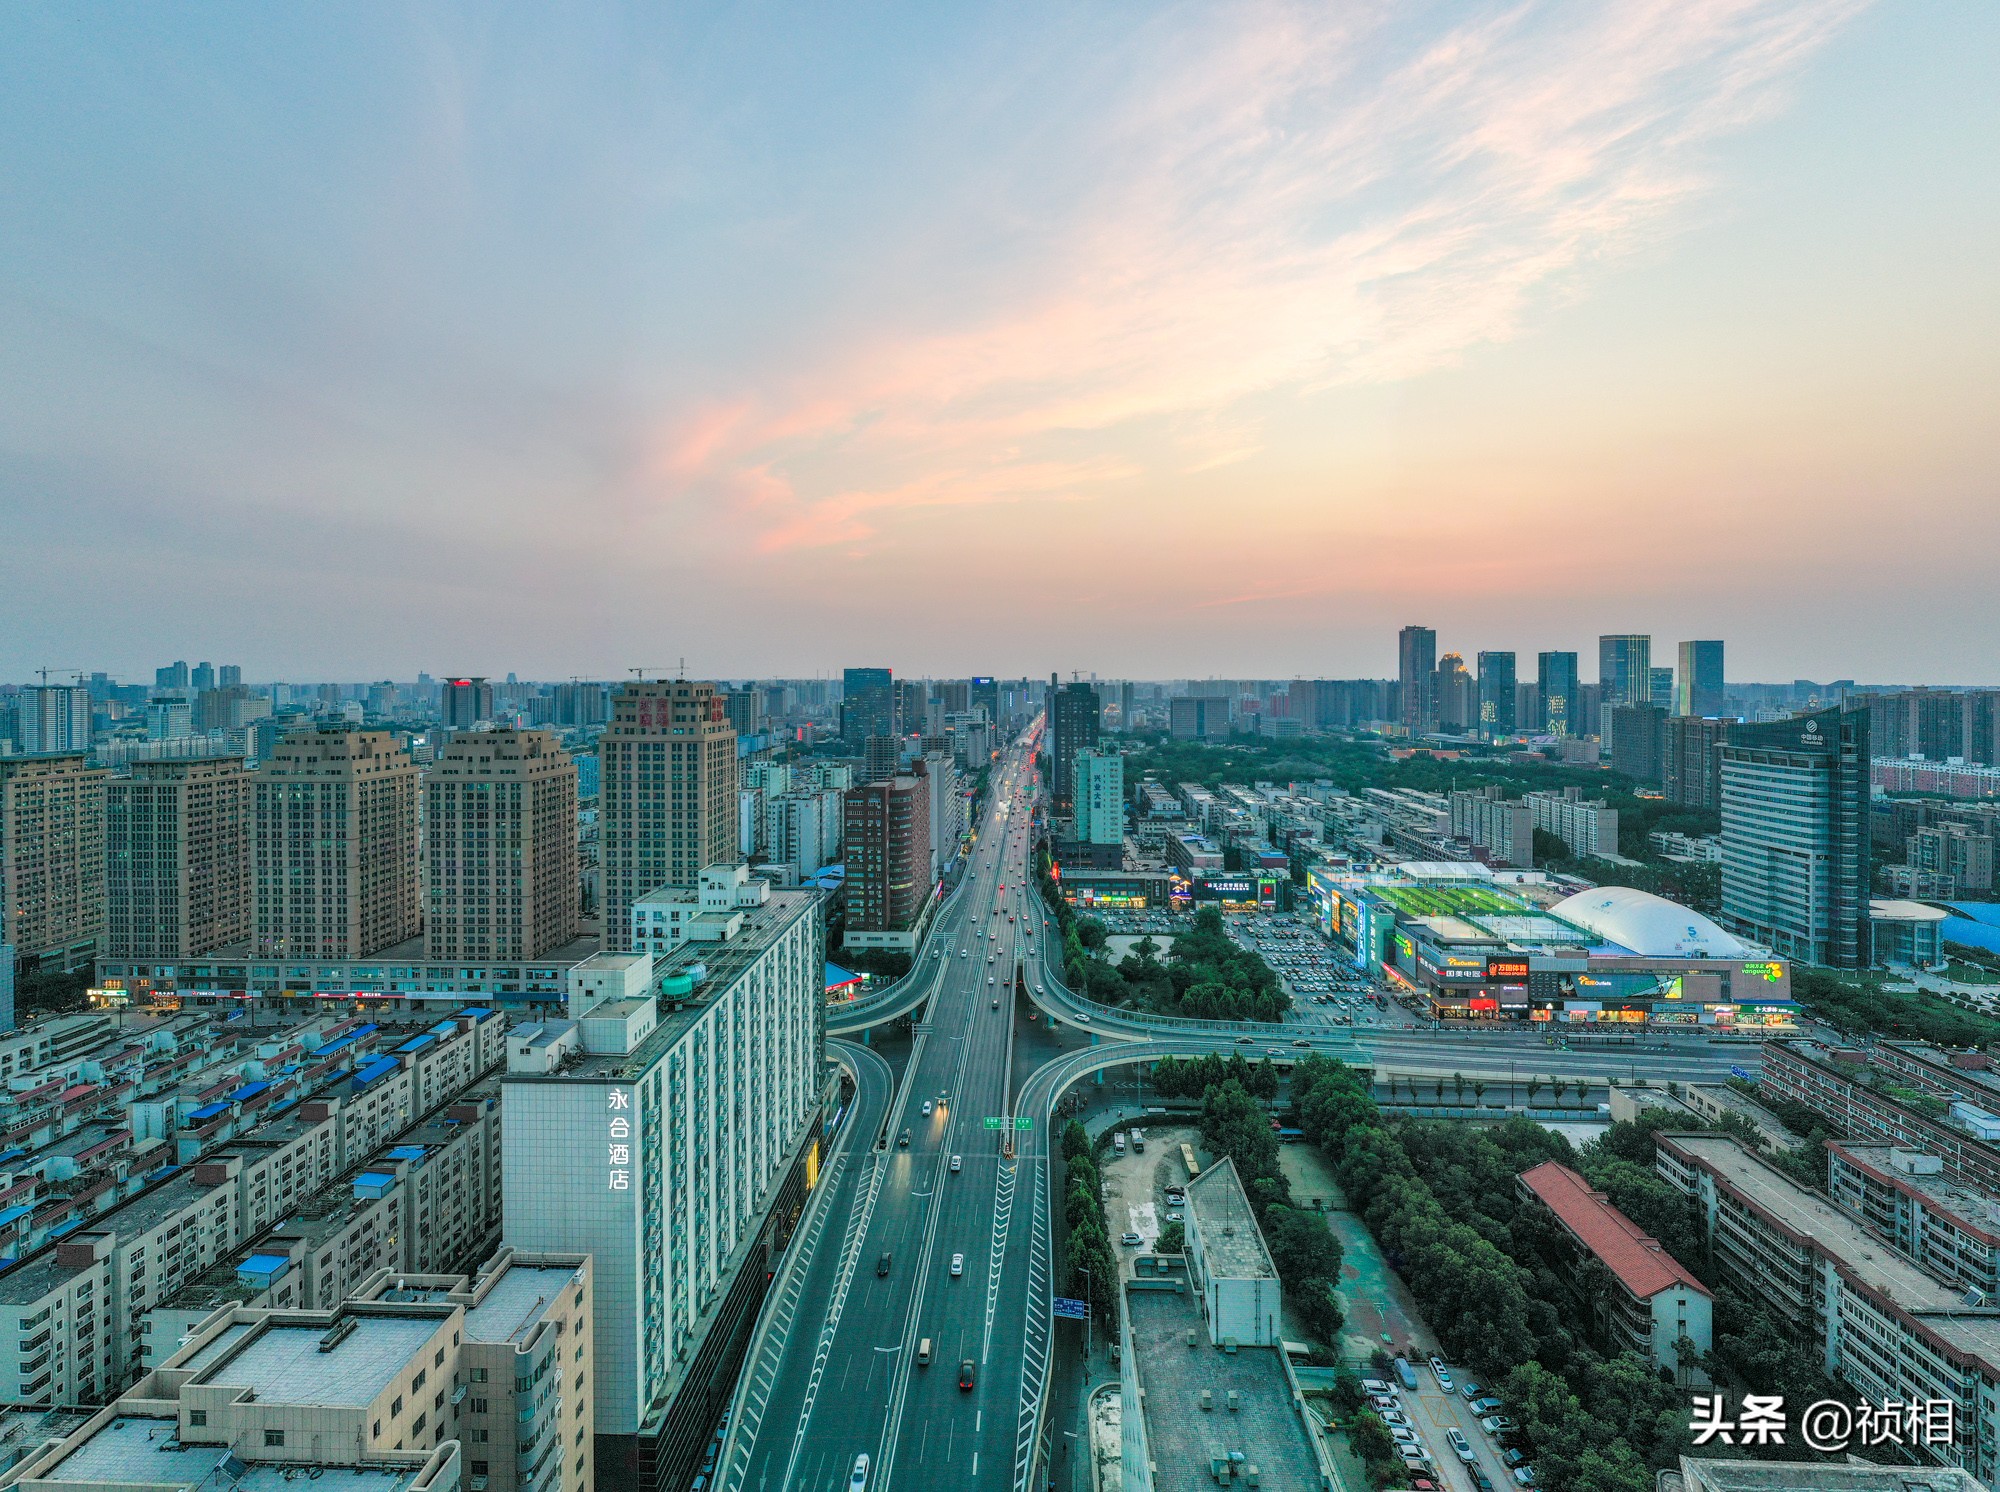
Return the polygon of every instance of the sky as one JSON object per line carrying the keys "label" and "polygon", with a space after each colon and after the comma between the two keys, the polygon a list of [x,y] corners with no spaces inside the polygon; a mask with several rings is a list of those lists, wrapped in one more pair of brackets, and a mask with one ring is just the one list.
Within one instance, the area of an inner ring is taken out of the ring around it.
{"label": "sky", "polygon": [[883,664],[909,675],[1388,676],[1401,624],[1436,626],[1441,650],[1576,648],[1609,631],[1727,639],[1730,678],[2000,683],[2000,10],[1981,0],[1638,0],[1572,3],[929,4],[124,6],[0,8],[0,681],[85,668],[140,682],[173,658],[242,663],[247,678],[305,681],[442,674],[788,676]]}

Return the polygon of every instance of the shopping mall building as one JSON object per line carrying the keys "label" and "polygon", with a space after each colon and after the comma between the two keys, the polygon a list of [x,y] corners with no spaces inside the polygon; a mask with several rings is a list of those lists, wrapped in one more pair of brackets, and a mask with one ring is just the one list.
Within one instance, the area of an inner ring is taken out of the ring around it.
{"label": "shopping mall building", "polygon": [[1436,1018],[1651,1027],[1698,1026],[1763,1036],[1795,1033],[1798,1009],[1791,996],[1789,964],[1741,941],[1702,915],[1671,901],[1630,888],[1600,886],[1552,901],[1545,878],[1458,862],[1425,862],[1369,874],[1312,870],[1307,880],[1311,911],[1332,940],[1351,952],[1357,965],[1422,998]]}

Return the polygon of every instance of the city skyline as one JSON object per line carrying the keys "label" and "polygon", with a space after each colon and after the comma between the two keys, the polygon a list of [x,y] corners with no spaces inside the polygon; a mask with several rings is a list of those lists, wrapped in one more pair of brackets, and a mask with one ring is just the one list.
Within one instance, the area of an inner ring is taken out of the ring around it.
{"label": "city skyline", "polygon": [[[1996,134],[1991,9],[1718,4],[1417,11],[1328,18],[1293,9],[947,13],[864,39],[836,14],[515,17],[184,10],[138,33],[30,11],[0,21],[0,115],[13,146],[1,309],[10,349],[0,416],[0,677],[56,664],[136,671],[196,635],[264,677],[411,677],[419,668],[609,675],[664,649],[731,676],[825,672],[861,655],[1017,674],[1093,635],[1103,674],[1381,675],[1382,637],[1418,613],[1461,649],[1580,647],[1610,625],[1730,641],[1738,675],[1979,682],[1995,619],[1978,564],[2000,532],[1991,419],[2000,299],[1980,260],[2000,199],[1977,142]],[[1024,619],[1002,639],[965,599],[987,593],[1018,599]],[[1908,599],[1958,589],[1969,599],[1946,629]],[[1131,627],[1168,606],[1182,627]]]}

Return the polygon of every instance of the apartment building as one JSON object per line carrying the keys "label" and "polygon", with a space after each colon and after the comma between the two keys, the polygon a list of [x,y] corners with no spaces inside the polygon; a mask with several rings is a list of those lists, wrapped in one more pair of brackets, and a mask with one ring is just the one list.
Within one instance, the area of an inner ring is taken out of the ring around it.
{"label": "apartment building", "polygon": [[106,771],[89,767],[83,751],[0,760],[0,948],[11,944],[16,958],[26,967],[69,971],[85,966],[100,951],[105,933],[104,876]]}
{"label": "apartment building", "polygon": [[1500,787],[1492,786],[1482,790],[1454,790],[1450,795],[1451,832],[1488,851],[1491,864],[1524,868],[1533,866],[1533,843],[1534,817],[1532,805],[1520,800],[1503,801]]}
{"label": "apartment building", "polygon": [[1902,1256],[1850,1215],[1761,1160],[1731,1135],[1657,1133],[1657,1170],[1667,1182],[1696,1199],[1716,1273],[1732,1288],[1765,1305],[1819,1349],[1823,1370],[1851,1386],[1864,1402],[1943,1400],[1955,1405],[1956,1437],[1950,1444],[1912,1446],[1916,1452],[1990,1482],[2000,1461],[2000,1310],[1967,1304],[1964,1285],[1939,1279]]}
{"label": "apartment building", "polygon": [[1952,1054],[1944,1063],[1924,1054],[1933,1050],[1903,1043],[1878,1043],[1870,1054],[1832,1048],[1806,1039],[1785,1039],[1766,1043],[1758,1083],[1763,1092],[1801,1104],[1823,1115],[1852,1141],[1887,1144],[1939,1157],[1945,1177],[1990,1191],[2000,1192],[2000,1146],[1940,1117],[1921,1112],[1891,1091],[1901,1086],[1947,1103],[1963,1102],[1976,1093],[1984,1099],[1987,1075],[1982,1069],[1953,1067],[1951,1060],[1980,1061],[1980,1054]]}
{"label": "apartment building", "polygon": [[737,779],[736,735],[728,723],[724,699],[712,682],[639,681],[621,686],[613,698],[613,718],[601,739],[600,826],[603,889],[602,910],[608,951],[624,951],[631,905],[638,897],[663,886],[692,887],[703,867],[734,859]]}
{"label": "apartment building", "polygon": [[1584,800],[1579,789],[1570,787],[1558,792],[1531,792],[1523,795],[1523,801],[1529,805],[1534,827],[1562,840],[1573,857],[1617,855],[1619,839],[1619,812],[1602,802]]}
{"label": "apartment building", "polygon": [[417,869],[418,767],[388,732],[322,725],[288,734],[258,770],[254,794],[253,949],[262,956],[286,958],[360,958],[415,936],[422,928]]}
{"label": "apartment building", "polygon": [[1892,1244],[1898,1252],[1942,1278],[1954,1281],[2000,1305],[2000,1202],[1989,1194],[1945,1177],[1941,1158],[1896,1146],[1835,1141],[1828,1143],[1829,1193],[1836,1205]]}
{"label": "apartment building", "polygon": [[[1643,1232],[1574,1170],[1552,1161],[1534,1167],[1516,1178],[1522,1198],[1544,1209],[1566,1243],[1573,1289],[1611,1351],[1632,1350],[1682,1384],[1704,1384],[1708,1381],[1698,1362],[1713,1346],[1713,1294],[1657,1241]],[[1582,1284],[1578,1271],[1586,1258],[1602,1268],[1593,1278],[1603,1283],[1602,1290]]]}
{"label": "apartment building", "polygon": [[851,948],[879,948],[910,951],[919,943],[934,902],[935,877],[930,834],[929,780],[923,777],[898,775],[854,788],[845,797],[844,845],[847,871],[845,945]]}
{"label": "apartment building", "polygon": [[252,779],[241,757],[213,757],[182,760],[133,762],[130,776],[106,782],[106,937],[102,957],[179,959],[201,954],[250,936]]}
{"label": "apartment building", "polygon": [[[578,1020],[514,1035],[502,1104],[505,1240],[519,1249],[585,1249],[595,1258],[599,1477],[606,1485],[685,1486],[723,1403],[766,1285],[766,1263],[789,1235],[817,1152],[823,1095],[824,994],[821,904],[816,892],[772,890],[738,864],[704,871],[676,945],[658,963],[659,998],[620,999],[579,990]],[[554,1061],[544,1034],[568,1044],[566,1058]],[[649,930],[656,897],[642,906]]]}
{"label": "apartment building", "polygon": [[577,938],[580,927],[577,833],[577,768],[571,755],[547,731],[506,729],[458,733],[423,774],[427,856],[424,918],[426,959],[539,958]]}

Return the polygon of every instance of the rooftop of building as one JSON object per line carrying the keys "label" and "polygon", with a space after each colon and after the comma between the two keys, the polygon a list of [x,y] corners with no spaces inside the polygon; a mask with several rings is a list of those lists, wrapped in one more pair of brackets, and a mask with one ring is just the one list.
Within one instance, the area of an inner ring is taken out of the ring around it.
{"label": "rooftop of building", "polygon": [[1712,1293],[1654,1239],[1645,1233],[1575,1171],[1551,1160],[1522,1173],[1519,1179],[1610,1272],[1633,1295],[1644,1301],[1676,1285],[1684,1286],[1706,1296]]}
{"label": "rooftop of building", "polygon": [[697,965],[703,972],[692,993],[676,1010],[662,1009],[658,1026],[629,1053],[590,1054],[556,1078],[530,1074],[511,1075],[515,1081],[583,1080],[620,1080],[638,1077],[655,1064],[750,967],[802,916],[807,915],[818,902],[818,891],[803,889],[773,890],[762,904],[741,908],[742,922],[739,932],[727,941],[686,943],[659,958],[652,973],[655,983],[674,975],[692,973]]}
{"label": "rooftop of building", "polygon": [[1964,1304],[1964,1288],[1944,1283],[1902,1256],[1822,1195],[1809,1190],[1746,1150],[1734,1137],[1713,1132],[1691,1133],[1663,1132],[1659,1137],[1700,1160],[1746,1199],[1795,1232],[1811,1239],[1816,1247],[1837,1261],[1847,1275],[1865,1288],[1910,1313],[1954,1311]]}
{"label": "rooftop of building", "polygon": [[1853,1464],[1708,1459],[1683,1456],[1678,1469],[1660,1472],[1657,1492],[1987,1492],[1983,1483],[1960,1469],[1929,1466]]}
{"label": "rooftop of building", "polygon": [[581,1272],[576,1266],[542,1266],[510,1264],[480,1302],[466,1311],[463,1328],[467,1339],[485,1342],[521,1342],[566,1289],[573,1287],[581,1278]]}
{"label": "rooftop of building", "polygon": [[1693,957],[1739,960],[1753,956],[1755,950],[1702,914],[1667,899],[1630,887],[1605,886],[1579,892],[1552,907],[1551,914],[1645,957]]}
{"label": "rooftop of building", "polygon": [[1987,1192],[1961,1184],[1941,1172],[1930,1174],[1911,1174],[1894,1166],[1893,1153],[1912,1154],[1908,1147],[1847,1141],[1832,1141],[1828,1146],[1923,1198],[1930,1208],[1989,1238],[2000,1239],[2000,1199]]}
{"label": "rooftop of building", "polygon": [[203,1383],[252,1389],[261,1403],[361,1407],[371,1404],[438,1332],[442,1322],[438,1316],[357,1315],[343,1316],[337,1333],[350,1321],[354,1325],[328,1347],[332,1334],[326,1326],[271,1325],[249,1335],[237,1351],[220,1356],[213,1369],[200,1376]]}
{"label": "rooftop of building", "polygon": [[1940,923],[1948,919],[1949,912],[1915,901],[1903,899],[1870,899],[1870,914],[1871,921]]}
{"label": "rooftop of building", "polygon": [[[1312,1446],[1293,1406],[1282,1363],[1274,1349],[1251,1347],[1227,1355],[1209,1344],[1200,1308],[1187,1291],[1133,1290],[1125,1294],[1138,1377],[1143,1388],[1145,1424],[1156,1492],[1194,1492],[1215,1487],[1212,1461],[1238,1450],[1259,1469],[1261,1486],[1274,1488],[1313,1488],[1322,1484]],[[1200,1411],[1200,1393],[1205,1389],[1212,1393],[1213,1412]],[[1199,1349],[1191,1351],[1186,1341],[1190,1330],[1198,1332]],[[1231,1391],[1238,1395],[1238,1408],[1231,1414],[1226,1407]]]}
{"label": "rooftop of building", "polygon": [[[182,1444],[177,1419],[118,1414],[33,1479],[39,1487],[124,1485],[129,1487],[228,1488],[233,1492],[279,1492],[301,1479],[299,1464],[238,1461],[227,1444]],[[312,1466],[314,1486],[324,1489],[364,1489],[368,1492],[399,1492],[418,1481],[422,1469],[415,1466]]]}
{"label": "rooftop of building", "polygon": [[1205,1269],[1210,1277],[1228,1279],[1275,1279],[1277,1275],[1242,1186],[1233,1158],[1225,1157],[1205,1170],[1188,1184],[1189,1212],[1200,1233]]}
{"label": "rooftop of building", "polygon": [[92,1410],[29,1408],[0,1410],[0,1467],[10,1466],[50,1440],[59,1440],[75,1432],[91,1417]]}

